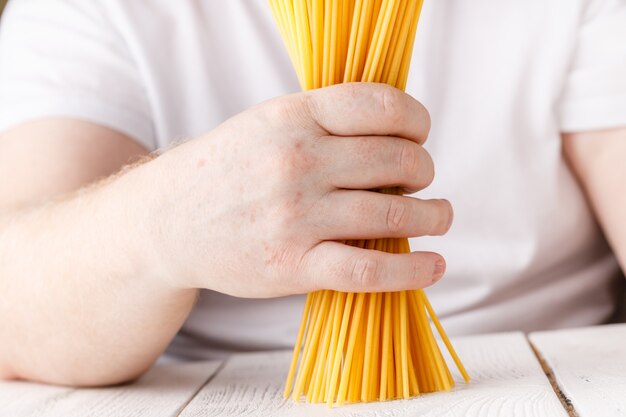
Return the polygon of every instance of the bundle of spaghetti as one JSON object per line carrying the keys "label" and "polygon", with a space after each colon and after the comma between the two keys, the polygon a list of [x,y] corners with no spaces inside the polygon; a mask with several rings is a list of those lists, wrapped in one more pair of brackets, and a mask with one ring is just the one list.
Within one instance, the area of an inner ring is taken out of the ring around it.
{"label": "bundle of spaghetti", "polygon": [[[453,348],[424,292],[420,290],[380,293],[349,293],[324,290],[312,293],[307,296],[285,389],[285,398],[292,396],[296,401],[305,396],[307,402],[345,403],[407,398],[427,392],[450,390],[454,382],[432,329],[431,320],[465,381],[470,379]],[[386,83],[404,90],[407,82],[415,35],[423,0],[268,0],[303,89],[308,90],[345,82],[360,81]],[[370,240],[346,241],[348,245],[392,253],[410,253],[409,239],[385,238]],[[389,194],[402,194],[399,188],[377,190]]]}

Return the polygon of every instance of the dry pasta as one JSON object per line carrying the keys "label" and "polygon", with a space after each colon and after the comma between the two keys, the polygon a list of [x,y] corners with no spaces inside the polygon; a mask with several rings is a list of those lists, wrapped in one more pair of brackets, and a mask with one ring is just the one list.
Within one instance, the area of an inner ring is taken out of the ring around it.
{"label": "dry pasta", "polygon": [[[284,392],[285,396],[299,400],[304,396],[307,402],[344,403],[408,398],[421,393],[448,390],[455,384],[437,343],[431,324],[435,327],[464,379],[469,382],[469,376],[454,350],[424,292],[420,290],[389,293],[348,293],[323,290],[308,295],[305,305]],[[303,90],[309,90],[339,83],[360,81],[386,83],[405,90],[416,31],[423,0],[268,0]],[[348,245],[394,253],[411,252],[407,238],[346,241]],[[401,194],[399,189],[383,189],[382,193]]]}

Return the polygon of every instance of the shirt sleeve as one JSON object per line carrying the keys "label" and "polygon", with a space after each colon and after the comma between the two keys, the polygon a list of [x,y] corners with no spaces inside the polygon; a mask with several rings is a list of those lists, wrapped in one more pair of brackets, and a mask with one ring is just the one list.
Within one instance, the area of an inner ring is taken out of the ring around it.
{"label": "shirt sleeve", "polygon": [[559,108],[561,131],[571,132],[606,129],[626,126],[626,0],[591,0],[588,4],[582,20],[571,68],[566,80]]}
{"label": "shirt sleeve", "polygon": [[20,0],[10,1],[0,23],[0,133],[18,124],[34,119],[46,117],[67,117],[90,121],[119,131],[128,135],[151,150],[156,147],[150,107],[141,78],[126,44],[107,15],[102,3],[94,0]]}

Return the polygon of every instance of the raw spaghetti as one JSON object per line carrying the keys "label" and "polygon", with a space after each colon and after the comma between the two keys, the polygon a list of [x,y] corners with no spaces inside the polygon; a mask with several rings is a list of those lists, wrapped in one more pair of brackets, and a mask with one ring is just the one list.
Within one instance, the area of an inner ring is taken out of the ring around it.
{"label": "raw spaghetti", "polygon": [[[351,293],[323,290],[308,295],[305,305],[284,394],[298,400],[305,396],[307,402],[346,403],[406,398],[427,392],[450,390],[454,382],[433,333],[431,320],[465,381],[469,381],[469,377],[437,318],[424,292],[420,290],[380,293]],[[405,90],[415,36],[423,0],[268,0],[303,90],[309,90],[339,83],[360,81],[386,83]],[[408,239],[385,239],[346,241],[345,243],[357,247],[394,253],[410,253]],[[398,188],[378,190],[390,194],[402,194]]]}

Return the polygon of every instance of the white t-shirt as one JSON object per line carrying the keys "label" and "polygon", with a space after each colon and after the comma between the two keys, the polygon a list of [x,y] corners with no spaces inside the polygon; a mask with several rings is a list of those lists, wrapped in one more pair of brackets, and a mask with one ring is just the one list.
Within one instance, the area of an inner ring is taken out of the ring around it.
{"label": "white t-shirt", "polygon": [[[626,126],[626,0],[426,0],[418,33],[407,91],[428,106],[434,122],[427,146],[436,163],[437,179],[420,197],[447,197],[455,207],[455,223],[447,236],[411,239],[412,248],[438,251],[448,259],[448,276],[427,292],[451,335],[514,329],[533,330],[592,324],[606,320],[614,306],[612,287],[620,271],[576,182],[562,158],[560,132]],[[269,98],[300,90],[265,0],[141,0],[12,0],[0,25],[0,131],[36,117],[66,116],[89,120],[124,132],[151,149],[208,132],[228,117]],[[244,300],[206,291],[169,351],[193,357],[208,357],[231,351],[292,346],[304,299],[300,296],[269,300]]]}

